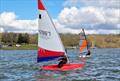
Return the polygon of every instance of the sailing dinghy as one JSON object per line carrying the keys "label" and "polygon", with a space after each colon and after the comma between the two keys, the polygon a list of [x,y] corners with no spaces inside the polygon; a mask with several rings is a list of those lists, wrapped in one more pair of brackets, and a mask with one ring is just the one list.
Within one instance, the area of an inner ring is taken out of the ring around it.
{"label": "sailing dinghy", "polygon": [[[44,5],[43,5],[41,0],[38,0],[39,17],[39,20],[38,25],[39,23],[38,30],[38,53],[37,62],[51,61],[55,61],[55,59],[65,56],[66,56],[68,60],[68,58],[63,45],[59,35],[57,31],[56,30],[55,26],[52,20],[48,14],[47,10],[45,9]],[[78,64],[74,63],[70,64],[72,63],[66,63],[68,64],[63,64],[65,65],[61,68],[59,68],[58,69],[57,64],[42,66],[42,68],[40,69],[47,70],[60,70],[64,71],[69,70],[80,69],[84,67],[84,64]]]}
{"label": "sailing dinghy", "polygon": [[84,57],[82,58],[89,57],[91,56],[90,51],[90,46],[89,48],[87,37],[86,37],[84,29],[83,28],[80,34],[80,39],[79,46],[80,56],[78,57]]}

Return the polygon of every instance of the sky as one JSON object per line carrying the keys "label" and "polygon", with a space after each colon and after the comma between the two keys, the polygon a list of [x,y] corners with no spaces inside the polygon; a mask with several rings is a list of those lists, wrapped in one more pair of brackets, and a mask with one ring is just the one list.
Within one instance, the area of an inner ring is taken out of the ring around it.
{"label": "sky", "polygon": [[[89,34],[120,34],[120,0],[42,0],[46,9],[47,9],[59,33],[71,33],[76,34],[80,32],[82,27],[83,28],[84,28],[86,33]],[[0,32],[14,32],[33,33],[37,33],[38,27],[38,13],[37,0],[0,0]]]}

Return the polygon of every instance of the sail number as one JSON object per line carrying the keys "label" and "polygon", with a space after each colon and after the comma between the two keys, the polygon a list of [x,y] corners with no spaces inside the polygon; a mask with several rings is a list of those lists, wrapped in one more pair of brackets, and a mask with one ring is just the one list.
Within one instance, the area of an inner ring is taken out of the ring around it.
{"label": "sail number", "polygon": [[42,30],[39,30],[39,33],[41,37],[46,39],[47,37],[47,39],[51,36],[51,32]]}

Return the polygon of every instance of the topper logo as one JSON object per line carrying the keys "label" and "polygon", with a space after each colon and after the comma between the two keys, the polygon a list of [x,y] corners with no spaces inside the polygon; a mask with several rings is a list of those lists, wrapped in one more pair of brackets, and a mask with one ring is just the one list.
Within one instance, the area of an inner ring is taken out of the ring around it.
{"label": "topper logo", "polygon": [[39,30],[39,33],[41,37],[47,39],[51,36],[51,32],[42,30]]}

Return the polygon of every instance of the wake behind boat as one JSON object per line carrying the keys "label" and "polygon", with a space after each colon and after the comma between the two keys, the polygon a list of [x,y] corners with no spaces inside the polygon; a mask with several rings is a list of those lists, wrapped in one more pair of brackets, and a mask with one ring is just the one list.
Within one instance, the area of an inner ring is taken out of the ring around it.
{"label": "wake behind boat", "polygon": [[[38,35],[38,53],[37,62],[51,61],[53,60],[54,62],[54,59],[66,57],[69,62],[69,60],[67,54],[65,51],[65,49],[63,45],[59,35],[57,31],[56,30],[55,25],[54,25],[52,20],[48,14],[47,10],[45,9],[44,5],[43,5],[41,0],[38,0],[39,17]],[[42,66],[42,69],[45,70],[73,70],[77,69],[81,68],[80,69],[84,67],[84,63],[82,64],[72,63],[68,63],[67,61],[67,64],[64,64],[63,67],[59,68],[57,64],[51,65]]]}
{"label": "wake behind boat", "polygon": [[88,58],[92,56],[90,55],[81,55],[78,57],[83,58]]}

